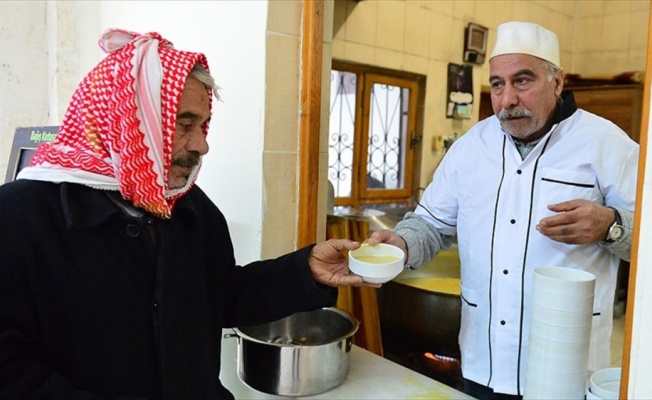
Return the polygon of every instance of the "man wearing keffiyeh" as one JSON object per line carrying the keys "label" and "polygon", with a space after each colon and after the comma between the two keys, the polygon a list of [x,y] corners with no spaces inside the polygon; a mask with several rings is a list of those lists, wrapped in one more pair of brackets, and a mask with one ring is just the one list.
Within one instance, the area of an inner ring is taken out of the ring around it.
{"label": "man wearing keffiyeh", "polygon": [[334,304],[338,285],[369,285],[350,272],[341,251],[358,248],[359,243],[343,240],[332,240],[307,247],[272,260],[259,261],[243,267],[237,267],[225,217],[195,183],[202,156],[208,152],[206,139],[213,95],[219,97],[204,54],[177,50],[157,33],[140,34],[122,30],[108,30],[100,39],[100,47],[109,54],[82,81],[74,94],[55,141],[39,147],[29,168],[22,170],[16,181],[0,186],[0,398],[46,398],[91,399],[114,398],[212,399],[234,397],[219,382],[221,329],[267,322],[298,312]]}

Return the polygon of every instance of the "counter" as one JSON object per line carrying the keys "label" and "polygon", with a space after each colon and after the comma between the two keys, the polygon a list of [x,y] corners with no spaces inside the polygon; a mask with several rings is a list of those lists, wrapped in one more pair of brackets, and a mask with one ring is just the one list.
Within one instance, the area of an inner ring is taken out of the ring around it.
{"label": "counter", "polygon": [[415,270],[405,270],[392,281],[428,291],[458,296],[460,295],[460,268],[459,253],[455,244],[449,249],[440,251],[429,263]]}
{"label": "counter", "polygon": [[[350,370],[347,379],[339,386],[325,393],[307,397],[311,399],[473,399],[463,393],[443,384],[374,354],[354,345],[350,354]],[[237,375],[237,338],[223,338],[222,343],[221,370],[220,379],[224,386],[232,392],[236,399],[277,399],[281,397],[263,393],[252,389],[241,382]],[[232,333],[231,329],[225,329],[222,333]]]}

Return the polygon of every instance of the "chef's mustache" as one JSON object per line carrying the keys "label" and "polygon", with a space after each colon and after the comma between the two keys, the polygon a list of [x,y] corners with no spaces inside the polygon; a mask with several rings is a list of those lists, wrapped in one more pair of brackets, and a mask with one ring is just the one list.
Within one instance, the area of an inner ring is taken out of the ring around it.
{"label": "chef's mustache", "polygon": [[172,166],[178,166],[186,168],[192,168],[198,165],[200,161],[201,157],[200,155],[193,153],[189,153],[184,156],[178,157],[172,160]]}
{"label": "chef's mustache", "polygon": [[501,109],[497,116],[501,120],[513,118],[527,117],[531,117],[532,113],[529,109],[522,107],[515,107],[510,109],[506,108]]}

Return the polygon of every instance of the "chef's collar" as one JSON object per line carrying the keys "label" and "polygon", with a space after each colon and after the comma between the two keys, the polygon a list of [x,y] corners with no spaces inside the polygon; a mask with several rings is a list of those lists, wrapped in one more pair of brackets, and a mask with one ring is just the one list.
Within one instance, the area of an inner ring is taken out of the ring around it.
{"label": "chef's collar", "polygon": [[[135,210],[137,213],[129,212],[125,212],[124,207],[118,207],[107,195],[106,191],[94,189],[83,185],[65,182],[60,184],[60,196],[64,215],[67,227],[71,229],[87,229],[93,227],[98,226],[110,218],[118,214],[139,218],[138,213],[140,212],[140,218],[157,218],[143,210],[133,208],[127,202],[126,206],[131,207],[131,211]],[[188,214],[190,222],[194,222],[197,217],[197,212],[190,198],[186,195],[181,197],[178,201],[172,216],[173,219],[180,214]]]}
{"label": "chef's collar", "polygon": [[529,154],[543,138],[543,137],[540,138],[534,141],[526,143],[516,140],[514,140],[514,143],[518,151],[521,156],[521,159],[524,160]]}
{"label": "chef's collar", "polygon": [[560,98],[561,100],[557,107],[553,116],[553,125],[559,123],[573,115],[577,109],[575,101],[573,92],[569,91],[562,91]]}

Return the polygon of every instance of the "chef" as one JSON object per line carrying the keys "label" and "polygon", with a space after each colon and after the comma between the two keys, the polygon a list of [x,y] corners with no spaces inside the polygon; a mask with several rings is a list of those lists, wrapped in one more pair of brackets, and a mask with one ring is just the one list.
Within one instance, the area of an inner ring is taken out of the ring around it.
{"label": "chef", "polygon": [[614,124],[598,116],[577,108],[572,93],[563,91],[564,74],[560,64],[560,50],[557,35],[537,24],[513,21],[497,27],[497,40],[489,59],[492,108],[495,115],[479,122],[454,143],[446,155],[414,212],[409,214],[393,229],[376,232],[368,241],[372,244],[387,241],[408,251],[407,267],[416,268],[427,263],[457,236],[461,266],[462,317],[459,338],[465,392],[479,398],[518,398],[523,394],[533,271],[540,266],[559,266],[587,271],[596,276],[595,298],[589,361],[589,371],[609,367],[614,295],[619,262],[630,258],[639,146]]}

